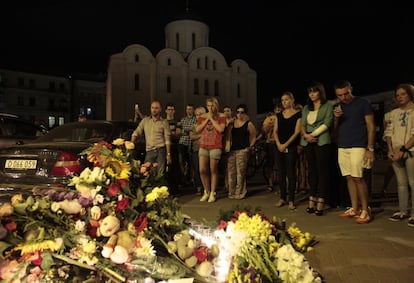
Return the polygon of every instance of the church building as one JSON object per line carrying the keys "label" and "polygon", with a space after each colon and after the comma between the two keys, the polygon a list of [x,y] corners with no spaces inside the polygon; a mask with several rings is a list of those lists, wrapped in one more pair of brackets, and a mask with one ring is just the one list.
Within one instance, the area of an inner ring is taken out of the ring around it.
{"label": "church building", "polygon": [[132,118],[134,114],[134,105],[139,103],[141,111],[148,115],[150,114],[150,102],[158,99],[164,107],[167,103],[171,102],[175,105],[176,111],[175,119],[179,119],[185,115],[186,104],[192,104],[196,107],[205,106],[207,97],[216,97],[220,104],[220,112],[225,104],[234,108],[241,103],[248,105],[250,120],[255,121],[257,113],[257,75],[243,59],[237,59],[228,64],[222,54],[217,50],[209,46],[209,27],[196,16],[187,11],[183,16],[177,17],[165,26],[165,48],[161,50],[154,57],[150,50],[141,44],[131,44],[120,53],[110,55],[107,74],[106,119],[111,120],[127,120]]}

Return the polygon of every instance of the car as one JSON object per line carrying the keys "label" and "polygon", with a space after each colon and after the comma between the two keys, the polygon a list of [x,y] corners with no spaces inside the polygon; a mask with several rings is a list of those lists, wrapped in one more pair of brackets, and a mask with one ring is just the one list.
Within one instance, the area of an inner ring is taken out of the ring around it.
{"label": "car", "polygon": [[[65,187],[72,177],[81,173],[83,169],[92,165],[80,153],[85,149],[100,141],[105,141],[109,143],[118,138],[122,138],[126,140],[130,140],[132,133],[137,128],[137,123],[125,121],[88,120],[83,122],[74,122],[65,124],[57,127],[51,130],[44,136],[40,137],[32,142],[0,149],[0,199],[5,199],[6,195],[14,194],[17,192],[28,192],[35,188]],[[142,160],[145,153],[145,143],[140,142],[135,149],[136,159]]]}
{"label": "car", "polygon": [[39,126],[16,115],[5,113],[0,113],[0,148],[4,148],[10,146],[18,144],[23,144],[34,140],[46,134],[48,131],[45,127]]}

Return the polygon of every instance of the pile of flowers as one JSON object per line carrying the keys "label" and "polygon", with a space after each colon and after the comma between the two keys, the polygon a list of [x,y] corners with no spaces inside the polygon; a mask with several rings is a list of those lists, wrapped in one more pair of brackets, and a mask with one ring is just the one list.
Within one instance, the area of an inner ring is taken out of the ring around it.
{"label": "pile of flowers", "polygon": [[[157,164],[142,164],[130,158],[135,145],[122,139],[117,139],[111,144],[101,141],[82,152],[94,166],[87,168],[78,176],[74,176],[66,188],[39,189],[26,198],[19,194],[14,195],[11,200],[0,207],[0,252],[3,257],[0,264],[0,279],[16,282],[25,279],[29,282],[43,282],[47,280],[63,280],[78,276],[74,270],[73,265],[87,269],[86,278],[94,278],[103,275],[116,278],[121,282],[134,271],[124,265],[139,259],[157,256],[169,255],[166,249],[162,249],[162,242],[171,240],[175,234],[187,227],[184,221],[185,217],[181,212],[177,199],[170,197],[167,186],[162,186],[164,179],[156,170]],[[142,270],[137,270],[138,276],[142,275]]]}
{"label": "pile of flowers", "polygon": [[275,217],[271,219],[259,211],[253,213],[249,208],[232,210],[229,217],[221,218],[214,236],[218,239],[222,265],[227,265],[229,271],[226,275],[226,279],[228,283],[279,282],[322,282],[322,279],[318,273],[310,267],[303,254],[304,253],[312,250],[312,246],[316,244],[315,238],[308,233],[303,233],[294,223],[286,229],[285,221],[278,221]]}
{"label": "pile of flowers", "polygon": [[267,218],[264,214],[246,209],[236,209],[222,214],[216,224],[209,226],[196,222],[182,213],[177,199],[170,196],[163,176],[157,173],[157,164],[142,164],[131,158],[134,144],[118,138],[110,144],[103,141],[97,143],[82,152],[93,165],[78,176],[74,176],[66,188],[54,188],[36,189],[27,197],[17,194],[0,206],[0,280],[7,282],[63,282],[69,280],[79,282],[125,282],[127,278],[144,279],[148,282],[176,278],[191,277],[197,282],[314,282],[321,279],[309,266],[303,255],[315,244],[314,238],[292,225],[285,230],[284,222]]}

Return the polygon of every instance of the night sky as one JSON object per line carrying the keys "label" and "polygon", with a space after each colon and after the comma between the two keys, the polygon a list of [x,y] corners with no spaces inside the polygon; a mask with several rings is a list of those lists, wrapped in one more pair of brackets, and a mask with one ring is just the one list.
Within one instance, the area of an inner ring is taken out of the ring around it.
{"label": "night sky", "polygon": [[307,85],[315,80],[324,83],[329,96],[333,95],[332,84],[339,79],[348,79],[354,84],[354,95],[365,95],[394,89],[397,84],[403,82],[414,83],[414,49],[411,44],[414,29],[413,14],[406,1],[323,1],[201,0],[150,0],[146,1],[134,0],[98,1],[92,0],[28,1],[14,0],[3,3],[1,17],[0,68],[53,74],[88,73],[106,73],[108,59],[111,54],[118,53],[131,44],[143,44],[155,55],[165,46],[164,26],[177,15],[186,11],[187,2],[190,11],[200,16],[210,28],[210,46],[221,52],[229,64],[235,59],[244,59],[258,74],[258,112],[271,111],[272,98],[280,96],[284,90],[292,91],[299,102],[305,102]]}

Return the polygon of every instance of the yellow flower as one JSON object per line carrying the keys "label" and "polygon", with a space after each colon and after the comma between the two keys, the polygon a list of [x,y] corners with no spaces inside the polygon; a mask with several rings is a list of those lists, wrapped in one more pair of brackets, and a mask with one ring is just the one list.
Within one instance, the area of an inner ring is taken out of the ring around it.
{"label": "yellow flower", "polygon": [[13,206],[18,203],[20,203],[24,201],[22,194],[16,194],[12,196],[11,201],[11,202]]}
{"label": "yellow flower", "polygon": [[164,199],[168,197],[169,195],[168,188],[165,186],[161,186],[163,187],[155,187],[150,193],[146,195],[145,201],[148,203],[149,202],[153,202],[158,199]]}
{"label": "yellow flower", "polygon": [[148,204],[148,202],[153,202],[157,199],[157,195],[156,193],[152,191],[151,193],[150,191],[150,193],[146,195],[145,200]]}
{"label": "yellow flower", "polygon": [[280,243],[276,242],[272,242],[271,244],[270,242],[268,249],[269,249],[268,253],[269,251],[269,256],[274,257],[276,255],[277,249],[280,247]]}
{"label": "yellow flower", "polygon": [[11,215],[12,211],[13,213],[13,208],[11,204],[9,203],[4,203],[0,208],[0,214],[1,218],[3,216],[7,216]]}
{"label": "yellow flower", "polygon": [[116,146],[120,146],[124,144],[125,140],[121,138],[118,138],[116,139],[111,143]]}
{"label": "yellow flower", "polygon": [[125,141],[125,148],[128,150],[133,150],[135,148],[135,144],[133,142],[129,141]]}
{"label": "yellow flower", "polygon": [[42,242],[38,243],[28,244],[22,244],[15,247],[14,250],[19,250],[21,251],[21,255],[23,255],[27,253],[33,253],[40,250],[40,251],[47,250],[55,251],[59,249],[62,245],[64,241],[60,238],[56,238],[54,241],[50,240],[46,240]]}
{"label": "yellow flower", "polygon": [[118,159],[123,157],[123,151],[119,148],[117,148],[113,150],[113,153],[114,157],[118,158]]}
{"label": "yellow flower", "polygon": [[93,241],[89,241],[82,244],[82,249],[84,253],[89,254],[93,254],[96,250],[96,243]]}
{"label": "yellow flower", "polygon": [[272,231],[270,223],[267,221],[262,219],[262,217],[258,214],[253,215],[255,216],[249,217],[246,213],[242,212],[239,216],[237,221],[236,221],[234,229],[236,230],[243,231],[247,232],[251,237],[254,237],[266,239],[270,236]]}
{"label": "yellow flower", "polygon": [[107,163],[107,167],[105,168],[105,172],[111,177],[117,179],[127,179],[130,177],[131,173],[131,167],[129,163],[122,162],[116,159],[112,159]]}

